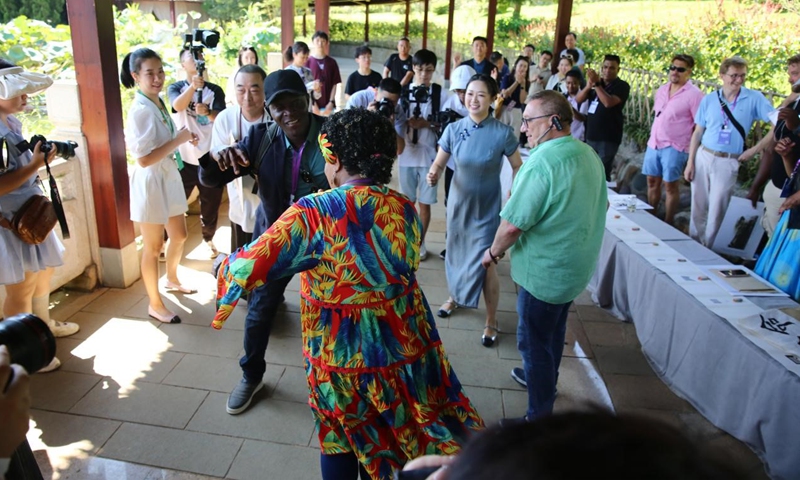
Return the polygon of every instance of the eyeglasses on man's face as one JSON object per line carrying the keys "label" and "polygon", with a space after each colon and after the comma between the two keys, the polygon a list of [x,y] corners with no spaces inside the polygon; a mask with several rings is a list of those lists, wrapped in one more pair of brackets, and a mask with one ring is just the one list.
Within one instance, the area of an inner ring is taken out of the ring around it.
{"label": "eyeglasses on man's face", "polygon": [[685,73],[688,69],[684,67],[680,67],[675,65],[672,65],[668,67],[669,72],[670,71],[676,71],[679,73]]}
{"label": "eyeglasses on man's face", "polygon": [[738,74],[727,74],[726,72],[725,76],[726,75],[732,79],[733,80],[742,79],[740,80],[745,80],[747,75],[746,73]]}
{"label": "eyeglasses on man's face", "polygon": [[546,115],[541,115],[533,117],[528,118],[524,117],[522,119],[523,124],[527,130],[528,127],[529,129],[528,123],[536,120],[539,119],[552,116],[554,114],[544,114]]}

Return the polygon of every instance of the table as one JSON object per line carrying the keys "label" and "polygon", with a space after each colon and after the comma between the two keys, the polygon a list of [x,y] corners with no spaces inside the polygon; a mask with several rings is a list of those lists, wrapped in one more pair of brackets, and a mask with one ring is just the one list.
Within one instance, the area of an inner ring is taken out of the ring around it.
{"label": "table", "polygon": [[[622,320],[633,322],[644,353],[656,373],[674,392],[688,401],[712,423],[750,446],[766,464],[768,473],[775,480],[800,479],[800,377],[791,372],[746,338],[724,319],[711,312],[664,273],[649,263],[628,245],[606,230],[595,273],[589,285],[594,301]],[[698,265],[728,264],[724,259],[647,212],[620,212]],[[752,302],[764,309],[798,306],[788,298],[748,297]]]}

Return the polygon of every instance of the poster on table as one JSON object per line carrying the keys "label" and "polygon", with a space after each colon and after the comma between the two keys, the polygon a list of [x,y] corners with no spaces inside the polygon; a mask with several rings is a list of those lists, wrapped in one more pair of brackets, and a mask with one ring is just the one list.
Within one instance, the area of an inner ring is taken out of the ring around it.
{"label": "poster on table", "polygon": [[748,260],[754,259],[756,250],[764,234],[764,230],[761,221],[763,215],[764,203],[759,201],[754,209],[751,200],[739,197],[732,197],[726,213],[712,248],[717,253],[735,256]]}

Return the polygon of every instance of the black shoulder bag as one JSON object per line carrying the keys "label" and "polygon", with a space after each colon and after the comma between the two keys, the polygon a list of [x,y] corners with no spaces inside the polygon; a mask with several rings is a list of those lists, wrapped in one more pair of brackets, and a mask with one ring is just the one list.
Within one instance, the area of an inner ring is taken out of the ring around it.
{"label": "black shoulder bag", "polygon": [[717,91],[720,105],[725,114],[731,122],[732,124],[741,136],[746,147],[747,138],[746,134],[742,126],[735,118],[725,102],[723,101],[720,90]]}

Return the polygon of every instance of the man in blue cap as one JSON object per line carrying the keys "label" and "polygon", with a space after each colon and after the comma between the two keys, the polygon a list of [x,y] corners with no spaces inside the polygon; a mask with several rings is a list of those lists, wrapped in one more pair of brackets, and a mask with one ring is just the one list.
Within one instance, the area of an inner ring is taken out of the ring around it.
{"label": "man in blue cap", "polygon": [[[215,156],[216,162],[205,162],[201,167],[201,180],[204,184],[221,186],[243,175],[255,175],[261,205],[256,215],[254,238],[261,235],[291,205],[304,196],[329,187],[324,171],[324,162],[317,139],[324,118],[308,112],[309,97],[303,80],[292,70],[278,70],[268,75],[264,85],[267,110],[273,121],[252,126],[245,138],[233,146],[218,152]],[[291,276],[262,286],[250,293],[244,333],[244,355],[239,361],[244,375],[229,397],[226,409],[229,414],[236,415],[247,409],[253,397],[263,386],[262,380],[266,369],[265,354],[273,321]]]}

